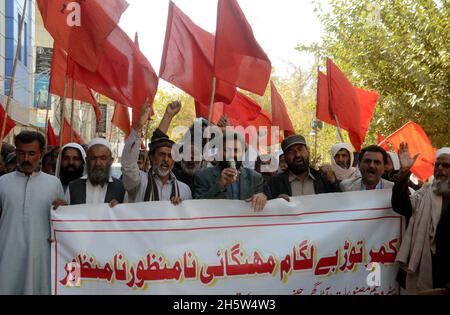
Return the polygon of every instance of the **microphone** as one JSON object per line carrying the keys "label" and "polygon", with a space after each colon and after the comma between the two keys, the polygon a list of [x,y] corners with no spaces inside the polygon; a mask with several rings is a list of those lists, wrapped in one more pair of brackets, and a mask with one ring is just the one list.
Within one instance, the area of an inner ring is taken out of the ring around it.
{"label": "microphone", "polygon": [[232,161],[229,161],[230,168],[234,169],[236,171],[236,175],[233,178],[233,183],[236,183],[237,181],[238,172],[237,170],[236,161],[234,160],[230,160]]}

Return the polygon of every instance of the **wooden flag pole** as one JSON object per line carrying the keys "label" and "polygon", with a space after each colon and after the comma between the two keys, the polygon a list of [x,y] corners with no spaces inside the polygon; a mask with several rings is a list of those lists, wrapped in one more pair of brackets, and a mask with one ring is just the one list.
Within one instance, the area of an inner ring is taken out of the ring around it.
{"label": "wooden flag pole", "polygon": [[64,82],[64,89],[63,96],[60,102],[60,128],[59,143],[59,147],[62,148],[63,138],[64,125],[65,115],[65,107],[67,91],[68,79],[66,75]]}
{"label": "wooden flag pole", "polygon": [[45,137],[46,141],[45,152],[47,152],[48,148],[48,131],[49,127],[48,123],[49,117],[49,109],[51,106],[51,94],[49,91],[48,96],[46,110],[45,128]]}
{"label": "wooden flag pole", "polygon": [[148,159],[149,161],[149,150],[148,135],[150,124],[151,123],[147,122],[145,133],[144,138],[145,136],[145,145],[144,162],[144,168],[147,164]]}
{"label": "wooden flag pole", "polygon": [[74,137],[74,116],[75,98],[75,80],[72,79],[72,91],[71,110],[71,114],[70,123],[71,127],[70,138],[70,142],[73,143]]}
{"label": "wooden flag pole", "polygon": [[213,80],[212,86],[213,86],[211,99],[209,113],[208,120],[209,124],[212,124],[212,118],[213,112],[214,102],[216,91],[216,77],[214,77]]}
{"label": "wooden flag pole", "polygon": [[[22,15],[22,19],[20,23],[19,31],[18,36],[18,41],[15,56],[11,78],[10,83],[9,91],[6,105],[5,109],[5,113],[0,135],[0,141],[2,141],[5,135],[6,127],[6,123],[8,118],[8,114],[11,101],[13,94],[15,78],[16,71],[17,67],[18,59],[21,47],[23,29],[26,16],[26,10],[28,1],[24,1],[24,5]],[[28,58],[25,55],[24,58]],[[0,147],[0,152],[2,149]]]}
{"label": "wooden flag pole", "polygon": [[113,128],[113,124],[111,120],[110,132],[109,139],[110,144],[112,140]]}
{"label": "wooden flag pole", "polygon": [[340,124],[338,118],[336,114],[334,114],[335,121],[336,119],[338,133],[341,143],[344,143],[344,139],[342,134],[342,130],[340,126]]}

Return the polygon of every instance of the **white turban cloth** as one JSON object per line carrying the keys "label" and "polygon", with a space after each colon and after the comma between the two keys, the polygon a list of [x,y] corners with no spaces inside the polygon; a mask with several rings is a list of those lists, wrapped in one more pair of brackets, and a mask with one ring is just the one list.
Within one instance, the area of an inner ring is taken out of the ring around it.
{"label": "white turban cloth", "polygon": [[[356,170],[352,165],[353,165],[354,159],[353,149],[351,145],[344,143],[341,143],[334,145],[331,150],[331,165],[337,179],[341,181],[344,180],[349,179],[355,176]],[[335,157],[340,150],[344,149],[349,152],[350,160],[350,167],[347,169],[341,167],[336,163],[335,158]]]}
{"label": "white turban cloth", "polygon": [[62,147],[62,148],[59,153],[57,161],[55,176],[58,178],[60,178],[60,172],[62,155],[65,149],[70,148],[75,149],[79,151],[84,162],[85,165],[87,156],[85,151],[83,147],[80,145],[76,143],[69,143]]}

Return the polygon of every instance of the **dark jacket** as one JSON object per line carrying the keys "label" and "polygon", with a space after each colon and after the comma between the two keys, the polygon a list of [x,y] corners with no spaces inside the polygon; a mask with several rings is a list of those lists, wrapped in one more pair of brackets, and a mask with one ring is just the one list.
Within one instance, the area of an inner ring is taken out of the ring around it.
{"label": "dark jacket", "polygon": [[193,192],[195,188],[194,183],[194,176],[190,176],[185,173],[181,168],[174,168],[173,171],[173,173],[177,179],[179,181],[187,185],[188,185],[191,190],[191,192]]}
{"label": "dark jacket", "polygon": [[[218,183],[223,168],[219,165],[218,166],[201,170],[194,178],[194,193],[195,199],[232,199],[232,192],[228,191],[226,187],[222,189]],[[256,194],[264,192],[264,180],[262,175],[253,170],[245,168],[241,168],[239,177],[240,187],[240,192],[241,200],[245,200],[252,197]]]}
{"label": "dark jacket", "polygon": [[[266,195],[268,196],[269,200],[276,199],[281,195],[287,195],[292,197],[292,192],[291,185],[289,181],[289,177],[290,171],[288,170],[274,176],[266,186],[264,190]],[[311,168],[310,171],[311,175],[315,178],[314,185],[315,193],[318,194],[328,193],[341,192],[338,181],[335,183],[331,183],[326,180],[319,171],[317,171]]]}
{"label": "dark jacket", "polygon": [[[435,237],[436,245],[436,254],[432,256],[432,261],[433,283],[434,288],[445,288],[450,282],[450,272],[449,268],[450,264],[450,201],[449,198],[443,200],[443,207],[440,221],[437,228]],[[404,216],[408,227],[408,225],[413,213],[413,209],[410,197],[408,183],[409,176],[405,176],[404,178],[398,178],[393,189],[392,202],[393,210],[397,213]],[[400,269],[397,279],[401,286],[405,288],[406,272],[402,269]]]}
{"label": "dark jacket", "polygon": [[[74,181],[69,184],[70,197],[70,201],[71,205],[79,205],[86,204],[86,183],[87,179],[79,179]],[[116,200],[120,203],[124,203],[125,190],[121,181],[113,177],[113,182],[109,183],[108,184],[107,192],[105,198],[104,203],[109,203],[114,200]]]}

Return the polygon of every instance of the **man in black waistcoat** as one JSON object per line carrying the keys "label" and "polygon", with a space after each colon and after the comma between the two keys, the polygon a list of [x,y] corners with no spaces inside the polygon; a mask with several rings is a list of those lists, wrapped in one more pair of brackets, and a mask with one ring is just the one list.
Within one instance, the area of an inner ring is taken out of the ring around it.
{"label": "man in black waistcoat", "polygon": [[66,200],[69,205],[91,204],[100,204],[107,203],[113,206],[124,202],[125,196],[125,190],[121,181],[111,176],[111,168],[113,161],[110,143],[104,139],[99,138],[91,141],[92,142],[88,145],[86,166],[87,175],[70,183],[65,196]]}

